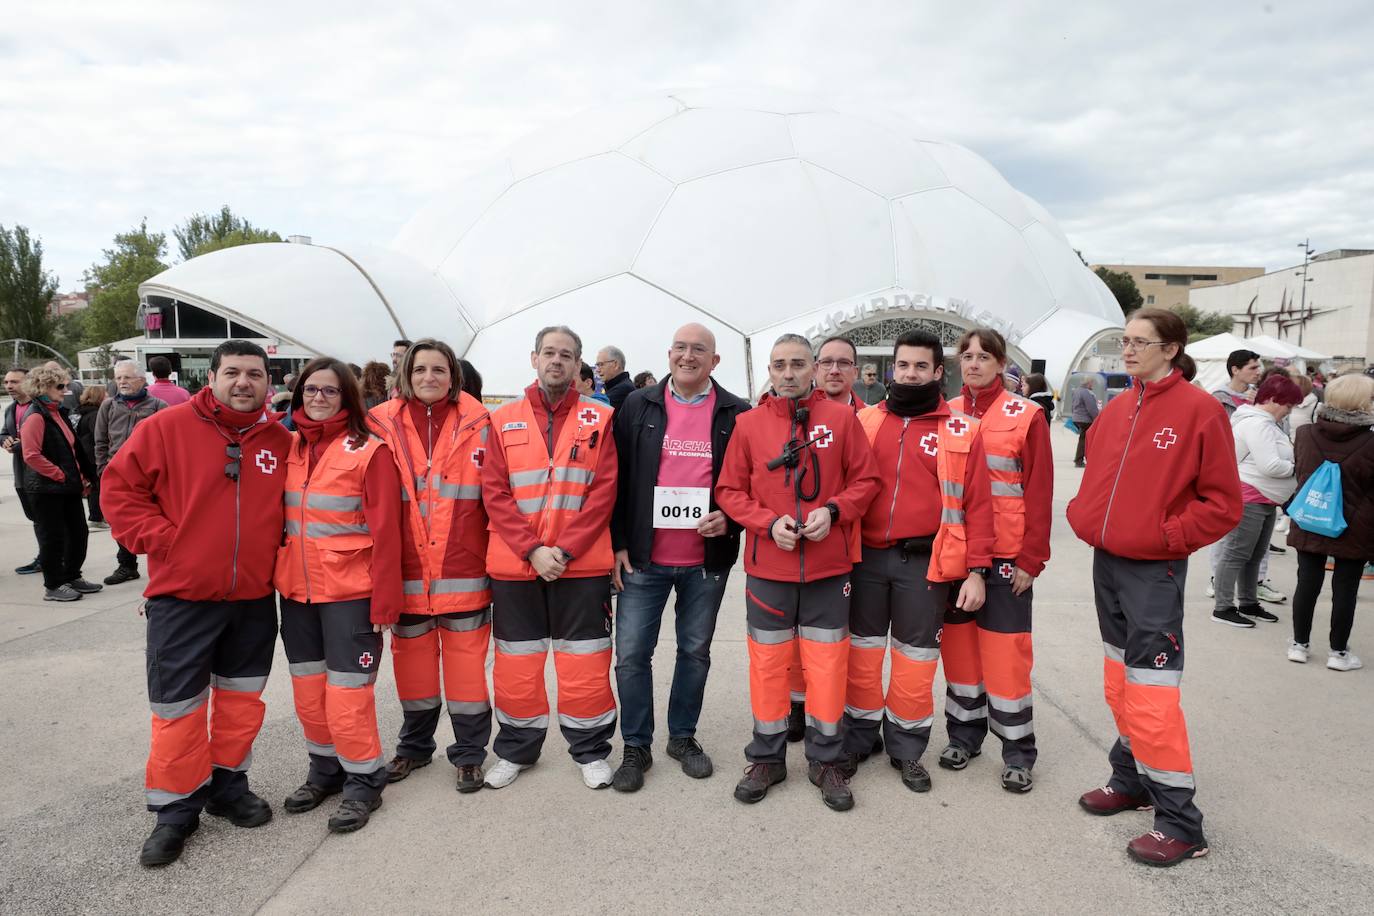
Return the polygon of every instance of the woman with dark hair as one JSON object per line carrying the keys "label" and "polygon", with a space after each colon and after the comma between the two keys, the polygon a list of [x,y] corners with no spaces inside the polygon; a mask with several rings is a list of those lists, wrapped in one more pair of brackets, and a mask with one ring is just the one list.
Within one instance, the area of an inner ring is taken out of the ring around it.
{"label": "woman with dark hair", "polygon": [[405,510],[401,557],[406,607],[393,628],[392,650],[397,692],[404,713],[395,756],[388,765],[388,782],[396,782],[431,762],[444,699],[455,737],[446,753],[457,772],[457,790],[464,793],[480,791],[485,780],[482,768],[491,731],[491,710],[485,672],[491,631],[491,589],[486,573],[487,517],[482,501],[481,474],[490,427],[488,412],[474,397],[464,392],[460,362],[449,345],[430,338],[411,343],[396,372],[401,396],[375,407],[370,416],[392,450],[400,474]]}
{"label": "woman with dark hair", "polygon": [[283,807],[291,814],[313,810],[328,796],[342,792],[342,803],[327,825],[330,832],[345,833],[363,828],[381,803],[386,781],[385,761],[378,731],[373,688],[383,647],[381,627],[396,622],[402,609],[400,480],[390,450],[370,429],[358,382],[347,365],[328,356],[311,360],[298,375],[289,406],[296,433],[285,467],[285,530],[274,573],[274,584],[281,596],[281,633],[290,668],[297,715],[304,731],[309,757],[307,781],[287,798]]}
{"label": "woman with dark hair", "polygon": [[1049,427],[1034,403],[1005,389],[1008,361],[1005,338],[992,328],[972,328],[961,337],[957,350],[963,381],[962,393],[948,404],[955,417],[965,413],[981,421],[976,434],[982,445],[991,483],[995,533],[991,567],[969,569],[969,575],[981,575],[986,583],[986,601],[975,613],[951,608],[945,616],[941,647],[947,682],[946,726],[949,741],[937,761],[944,769],[963,770],[979,754],[989,729],[1000,739],[1003,762],[1000,782],[1007,792],[1030,792],[1037,751],[1033,720],[1031,672],[1033,667],[1032,622],[1033,583],[1050,557],[1053,475]]}
{"label": "woman with dark hair", "polygon": [[86,581],[80,573],[87,554],[88,529],[81,503],[97,473],[78,443],[62,400],[70,379],[65,371],[43,365],[31,371],[21,383],[21,389],[33,401],[19,429],[22,447],[19,486],[29,499],[39,546],[38,562],[44,581],[44,601],[74,601],[103,587]]}
{"label": "woman with dark hair", "polygon": [[377,361],[369,361],[363,368],[361,380],[362,395],[365,407],[369,410],[388,399],[387,380],[390,371],[386,365]]}
{"label": "woman with dark hair", "polygon": [[1166,866],[1209,853],[1200,812],[1194,803],[1195,783],[1179,688],[1182,679],[1184,595],[1188,556],[1227,534],[1242,517],[1241,493],[1230,422],[1217,399],[1190,383],[1197,367],[1184,350],[1189,336],[1183,320],[1172,311],[1147,307],[1131,314],[1121,341],[1124,364],[1134,386],[1104,406],[1087,435],[1087,466],[1078,495],[1069,503],[1067,517],[1076,535],[1094,548],[1093,579],[1099,626],[1104,649],[1104,693],[1120,734],[1108,755],[1113,774],[1107,785],[1081,795],[1079,806],[1096,816],[1154,809],[1154,828],[1128,843],[1128,854],[1145,865]]}
{"label": "woman with dark hair", "polygon": [[1024,385],[1025,395],[1043,409],[1047,422],[1053,418],[1054,410],[1054,395],[1050,388],[1046,376],[1042,373],[1031,373],[1025,377]]}
{"label": "woman with dark hair", "polygon": [[[95,436],[97,415],[101,403],[105,400],[107,393],[106,387],[92,385],[84,390],[79,399],[77,413],[79,418],[76,427],[76,435],[78,443],[86,459],[92,466],[96,466],[95,453]],[[99,478],[98,473],[91,481],[90,492],[87,497],[89,527],[93,529],[108,529],[109,525],[104,521],[99,502]]]}
{"label": "woman with dark hair", "polygon": [[641,389],[647,387],[652,387],[658,383],[653,373],[648,371],[643,371],[633,376],[633,384],[636,389]]}
{"label": "woman with dark hair", "polygon": [[1253,404],[1241,404],[1232,415],[1231,423],[1244,507],[1240,524],[1218,544],[1218,560],[1214,575],[1215,606],[1211,616],[1214,621],[1242,628],[1253,628],[1255,619],[1274,622],[1279,618],[1259,605],[1260,566],[1267,553],[1276,518],[1277,507],[1287,502],[1295,490],[1293,445],[1279,424],[1303,398],[1299,387],[1284,373],[1267,377],[1260,385]]}
{"label": "woman with dark hair", "polygon": [[482,399],[483,380],[477,369],[467,359],[459,359],[462,383],[462,391],[472,397],[480,403]]}

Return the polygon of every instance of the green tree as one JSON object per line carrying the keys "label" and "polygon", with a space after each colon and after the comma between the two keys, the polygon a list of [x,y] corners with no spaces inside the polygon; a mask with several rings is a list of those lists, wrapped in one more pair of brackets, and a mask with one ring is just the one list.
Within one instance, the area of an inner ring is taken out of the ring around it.
{"label": "green tree", "polygon": [[41,241],[31,237],[27,227],[16,226],[10,231],[0,224],[0,339],[20,338],[48,344],[52,337],[52,322],[50,308],[57,286],[57,278],[42,267],[43,247]]}
{"label": "green tree", "polygon": [[186,222],[173,230],[181,256],[185,260],[219,249],[260,242],[281,242],[281,237],[274,231],[255,228],[246,219],[234,215],[228,205],[222,205],[221,210],[215,215],[197,213],[192,215]]}
{"label": "green tree", "polygon": [[53,322],[52,339],[49,344],[61,353],[74,365],[76,364],[78,351],[84,347],[86,318],[88,309],[79,309],[59,316]]}
{"label": "green tree", "polygon": [[1113,294],[1123,312],[1123,316],[1142,306],[1143,298],[1139,291],[1133,278],[1129,273],[1112,271],[1105,267],[1100,266],[1094,271],[1103,281]]}
{"label": "green tree", "polygon": [[84,322],[85,328],[83,344],[87,346],[113,342],[136,334],[135,317],[139,302],[138,288],[141,283],[167,269],[162,259],[167,251],[165,233],[149,233],[145,218],[137,228],[115,236],[114,247],[103,251],[103,261],[92,266],[84,276],[91,297]]}
{"label": "green tree", "polygon": [[1184,320],[1189,332],[1189,340],[1192,341],[1222,333],[1232,332],[1235,323],[1232,317],[1224,313],[1203,311],[1187,303],[1180,303],[1169,308]]}

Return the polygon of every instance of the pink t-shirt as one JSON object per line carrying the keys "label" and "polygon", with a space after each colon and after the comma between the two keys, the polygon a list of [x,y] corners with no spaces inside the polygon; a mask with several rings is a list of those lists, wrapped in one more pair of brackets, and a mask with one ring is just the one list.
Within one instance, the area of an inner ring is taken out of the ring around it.
{"label": "pink t-shirt", "polygon": [[[717,395],[713,386],[707,397],[693,404],[681,404],[668,389],[664,391],[667,420],[656,485],[667,487],[711,487],[712,449],[711,422]],[[705,539],[693,529],[655,529],[651,558],[652,563],[664,566],[696,566],[705,563]]]}

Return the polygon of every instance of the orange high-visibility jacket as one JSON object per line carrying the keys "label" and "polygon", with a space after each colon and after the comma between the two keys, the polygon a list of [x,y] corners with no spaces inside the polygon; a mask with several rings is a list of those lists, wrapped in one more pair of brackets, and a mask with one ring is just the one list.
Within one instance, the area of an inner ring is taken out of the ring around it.
{"label": "orange high-visibility jacket", "polygon": [[[1034,402],[1011,393],[1004,393],[999,399],[981,418],[981,439],[991,482],[991,492],[995,526],[994,557],[1015,558],[1021,553],[1025,534],[1025,511],[1022,455],[1026,438],[1033,423],[1042,419]],[[964,401],[962,395],[950,401],[951,411],[964,412]]]}
{"label": "orange high-visibility jacket", "polygon": [[428,460],[425,445],[408,414],[407,401],[397,398],[375,406],[369,415],[395,457],[400,474],[406,519],[403,529],[402,566],[406,613],[435,615],[482,609],[491,603],[490,586],[486,571],[487,517],[481,499],[480,471],[490,430],[490,417],[485,407],[469,394],[460,393],[458,403],[451,405]]}
{"label": "orange high-visibility jacket", "polygon": [[309,474],[309,444],[298,434],[287,457],[284,502],[284,541],[277,553],[273,584],[283,596],[295,601],[321,603],[372,597],[371,559],[374,541],[364,518],[363,497],[368,466],[379,451],[382,439],[372,436],[357,444],[348,433],[335,438],[321,454],[313,474]]}
{"label": "orange high-visibility jacket", "polygon": [[[530,520],[543,546],[557,546],[559,536],[572,516],[581,510],[606,450],[598,444],[609,436],[612,407],[584,398],[564,423],[551,457],[528,398],[521,398],[498,408],[491,416],[497,446],[503,449],[508,464],[510,489],[521,514]],[[488,572],[494,578],[509,580],[531,580],[537,577],[531,564],[512,550],[498,533],[490,538],[487,554]],[[571,560],[564,577],[585,577],[609,574],[613,564],[608,515],[606,525],[590,550]]]}
{"label": "orange high-visibility jacket", "polygon": [[[941,488],[941,523],[933,543],[927,577],[931,582],[960,581],[968,575],[964,498],[964,483],[968,457],[980,422],[951,408],[951,416],[938,425],[937,477]],[[879,429],[888,413],[875,404],[860,411],[858,417],[871,445],[875,442]]]}

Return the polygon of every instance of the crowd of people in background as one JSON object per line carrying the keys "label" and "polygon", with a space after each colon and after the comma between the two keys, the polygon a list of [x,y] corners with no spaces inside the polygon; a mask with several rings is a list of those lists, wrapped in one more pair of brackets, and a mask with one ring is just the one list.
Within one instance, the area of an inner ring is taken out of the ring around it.
{"label": "crowd of people in background", "polygon": [[[689,324],[673,335],[664,378],[628,371],[625,351],[608,344],[584,363],[581,338],[563,325],[540,330],[530,360],[535,379],[514,402],[485,407],[480,372],[439,340],[395,340],[388,363],[315,358],[272,390],[266,353],[246,340],[217,347],[206,387],[193,395],[175,383],[168,359],[117,360],[108,386],[81,386],[57,363],[7,372],[3,439],[39,553],[15,572],[42,575],[45,601],[75,601],[104,587],[84,578],[89,529],[110,529],[119,549],[110,587],[141,578],[138,556],[148,556],[149,694],[154,719],[146,798],[157,823],[140,856],[145,866],[174,862],[205,812],[248,828],[271,819],[271,806],[249,790],[246,775],[279,620],[308,759],[305,781],[283,804],[297,814],[342,795],[328,829],[344,834],[365,827],[387,788],[431,762],[445,711],[455,738],[446,750],[459,793],[505,788],[537,761],[554,715],[586,787],[639,791],[653,762],[652,660],[667,599],[676,591],[677,656],[669,701],[667,753],[690,778],[709,778],[715,767],[696,737],[717,617],[730,571],[743,550],[753,732],[735,798],[753,805],[786,777],[786,744],[802,740],[812,782],[831,810],[854,806],[850,782],[866,759],[885,751],[907,789],[928,792],[935,666],[943,661],[947,684],[940,768],[963,771],[991,733],[1001,742],[1003,789],[1030,792],[1037,755],[1030,673],[1033,585],[1049,558],[1053,481],[1049,433],[1057,399],[1043,372],[1021,373],[997,331],[970,329],[957,343],[960,395],[944,399],[945,351],[938,337],[913,331],[896,340],[887,384],[849,339],[781,336],[769,353],[769,388],[753,406],[711,378],[720,358],[709,330]],[[1156,827],[1127,846],[1145,864],[1169,865],[1207,853],[1178,691],[1183,669],[1183,589],[1189,555],[1210,544],[1212,620],[1244,629],[1280,619],[1263,605],[1288,601],[1266,578],[1276,529],[1298,555],[1288,660],[1308,662],[1315,605],[1332,572],[1328,669],[1350,672],[1363,664],[1349,649],[1357,591],[1374,549],[1374,379],[1355,373],[1327,380],[1270,367],[1248,349],[1230,354],[1225,386],[1199,389],[1182,321],[1171,312],[1145,308],[1131,315],[1120,345],[1132,388],[1103,404],[1086,377],[1065,394],[1083,481],[1067,512],[1075,533],[1094,548],[1093,582],[1105,657],[1104,690],[1120,733],[1109,754],[1111,780],[1078,800],[1096,816],[1153,809]],[[403,723],[390,761],[383,752],[372,691],[388,628]],[[551,649],[560,690],[556,712],[544,692],[544,662]],[[618,768],[608,762],[617,720],[625,748]],[[493,693],[488,693],[484,662],[494,641]]]}

